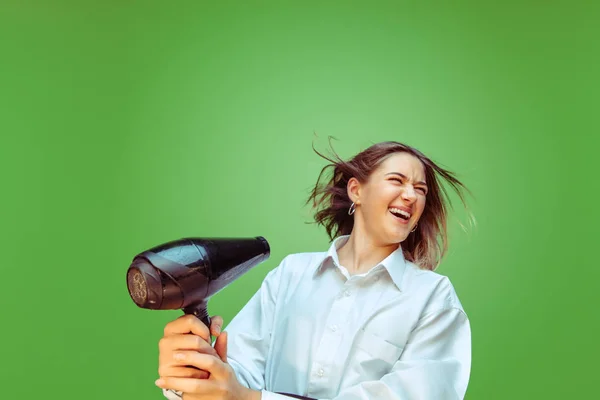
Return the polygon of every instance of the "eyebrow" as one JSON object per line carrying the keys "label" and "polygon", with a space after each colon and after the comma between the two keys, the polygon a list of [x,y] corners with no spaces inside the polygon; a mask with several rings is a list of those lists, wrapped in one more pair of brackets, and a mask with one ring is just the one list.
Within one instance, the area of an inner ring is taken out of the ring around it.
{"label": "eyebrow", "polygon": [[[407,179],[408,178],[404,175],[398,172],[391,172],[384,175],[397,175],[405,179]],[[418,184],[422,185],[427,186],[426,182],[420,181],[415,183]]]}

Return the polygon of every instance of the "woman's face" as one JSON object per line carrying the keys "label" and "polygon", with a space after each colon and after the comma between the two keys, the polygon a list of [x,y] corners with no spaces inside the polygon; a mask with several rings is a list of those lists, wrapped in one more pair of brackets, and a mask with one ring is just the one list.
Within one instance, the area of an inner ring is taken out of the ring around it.
{"label": "woman's face", "polygon": [[350,180],[348,189],[351,198],[357,205],[355,215],[355,228],[360,229],[362,234],[367,235],[379,245],[388,245],[400,243],[405,240],[414,228],[423,212],[425,206],[427,190],[424,166],[418,158],[406,152],[392,154],[373,172],[366,183],[361,184],[355,179]]}

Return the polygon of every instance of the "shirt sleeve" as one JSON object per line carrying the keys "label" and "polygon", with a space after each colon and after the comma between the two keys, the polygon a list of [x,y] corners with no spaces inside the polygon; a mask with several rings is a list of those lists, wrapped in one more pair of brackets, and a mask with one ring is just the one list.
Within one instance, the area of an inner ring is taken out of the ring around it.
{"label": "shirt sleeve", "polygon": [[225,328],[228,333],[228,362],[234,370],[238,379],[242,385],[255,390],[263,390],[265,386],[265,367],[271,341],[276,311],[276,301],[280,286],[284,259],[280,265],[268,273],[258,290],[247,303]]}
{"label": "shirt sleeve", "polygon": [[343,390],[331,400],[458,400],[464,398],[469,380],[471,363],[471,334],[469,321],[463,310],[456,308],[449,308],[425,315],[413,331],[400,358],[390,372],[377,381],[366,381]]}
{"label": "shirt sleeve", "polygon": [[228,362],[234,370],[238,379],[242,385],[254,390],[261,391],[261,400],[294,400],[291,397],[276,393],[265,389],[265,373],[266,361],[269,351],[277,309],[277,297],[280,290],[284,272],[284,265],[289,258],[285,258],[278,267],[272,270],[265,278],[260,288],[250,300],[232,320],[226,328],[228,332]]}

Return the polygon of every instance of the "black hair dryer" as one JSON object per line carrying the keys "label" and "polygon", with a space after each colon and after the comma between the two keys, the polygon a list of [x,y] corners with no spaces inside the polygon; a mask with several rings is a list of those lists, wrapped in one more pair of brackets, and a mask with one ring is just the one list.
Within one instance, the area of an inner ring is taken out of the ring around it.
{"label": "black hair dryer", "polygon": [[210,327],[210,319],[207,307],[209,298],[238,278],[253,267],[268,259],[270,255],[270,246],[265,238],[260,236],[253,238],[186,238],[169,242],[150,249],[135,256],[127,272],[127,284],[130,296],[137,306],[148,309],[161,310],[169,310],[182,309],[185,314],[194,314],[208,327]]}

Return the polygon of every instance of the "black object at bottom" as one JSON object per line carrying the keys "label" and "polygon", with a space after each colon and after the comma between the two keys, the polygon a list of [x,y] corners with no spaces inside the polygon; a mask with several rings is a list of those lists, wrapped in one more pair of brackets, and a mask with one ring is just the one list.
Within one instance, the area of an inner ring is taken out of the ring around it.
{"label": "black object at bottom", "polygon": [[313,398],[298,395],[286,393],[278,392],[276,392],[276,393],[287,396],[294,398],[308,400],[318,400]]}

